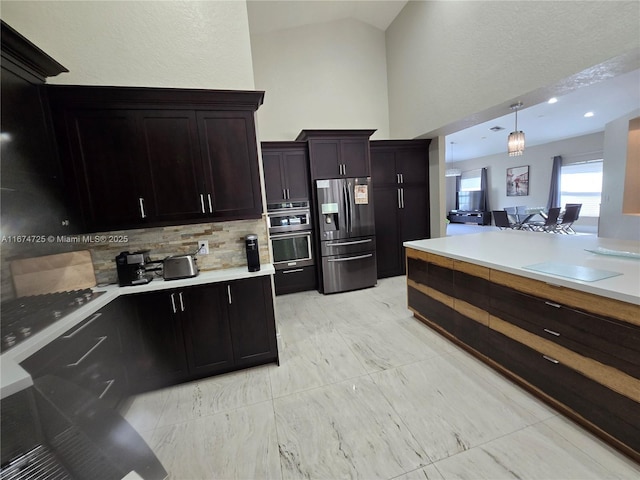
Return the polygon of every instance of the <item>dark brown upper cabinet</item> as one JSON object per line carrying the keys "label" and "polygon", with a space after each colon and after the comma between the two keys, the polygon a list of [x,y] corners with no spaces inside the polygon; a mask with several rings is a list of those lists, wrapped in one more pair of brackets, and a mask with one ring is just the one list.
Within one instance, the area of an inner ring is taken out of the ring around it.
{"label": "dark brown upper cabinet", "polygon": [[263,99],[263,92],[113,87],[48,86],[54,120],[65,175],[72,180],[74,199],[82,215],[87,231],[94,231],[253,218],[261,218],[262,208],[254,114]]}
{"label": "dark brown upper cabinet", "polygon": [[73,233],[75,226],[64,198],[64,188],[52,129],[47,97],[44,87],[45,79],[69,71],[2,21],[1,26],[1,94],[2,98],[1,119],[1,198],[0,202],[2,230],[3,236],[22,236]]}
{"label": "dark brown upper cabinet", "polygon": [[348,177],[366,177],[371,175],[369,145],[369,138],[376,130],[302,130],[295,141],[308,141],[308,146],[312,180]]}
{"label": "dark brown upper cabinet", "polygon": [[377,268],[378,278],[382,278],[404,274],[405,270],[404,248],[402,244],[406,241],[430,238],[429,190],[428,179],[428,150],[429,140],[385,140],[370,142],[373,190],[375,201],[375,213]]}
{"label": "dark brown upper cabinet", "polygon": [[266,198],[268,203],[278,203],[286,201],[309,201],[309,166],[306,142],[262,142],[261,147],[265,180]]}

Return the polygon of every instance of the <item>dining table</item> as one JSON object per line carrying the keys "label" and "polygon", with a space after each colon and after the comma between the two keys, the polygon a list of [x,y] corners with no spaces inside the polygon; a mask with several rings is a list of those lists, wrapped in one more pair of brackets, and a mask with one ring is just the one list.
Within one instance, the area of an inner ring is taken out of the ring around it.
{"label": "dining table", "polygon": [[520,229],[531,229],[536,223],[533,222],[534,217],[538,215],[541,217],[543,222],[547,220],[547,209],[544,207],[529,207],[524,210],[524,218],[519,218],[519,216],[516,217],[516,221],[513,228]]}

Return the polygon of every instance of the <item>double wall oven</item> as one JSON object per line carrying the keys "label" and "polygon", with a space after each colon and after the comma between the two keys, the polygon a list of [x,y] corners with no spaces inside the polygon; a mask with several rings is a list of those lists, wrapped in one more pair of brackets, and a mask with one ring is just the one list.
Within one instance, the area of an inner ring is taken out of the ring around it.
{"label": "double wall oven", "polygon": [[315,288],[315,262],[313,254],[313,232],[311,212],[308,200],[298,202],[287,202],[268,204],[268,212],[269,234],[273,255],[273,261],[276,272],[276,293],[286,293]]}

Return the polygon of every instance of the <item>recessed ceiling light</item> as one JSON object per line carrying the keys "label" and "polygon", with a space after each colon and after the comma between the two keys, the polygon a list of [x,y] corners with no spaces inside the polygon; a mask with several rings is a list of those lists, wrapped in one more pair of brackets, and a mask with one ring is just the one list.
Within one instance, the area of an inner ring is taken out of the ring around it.
{"label": "recessed ceiling light", "polygon": [[591,111],[584,114],[585,119],[586,118],[589,118],[594,116],[594,112]]}
{"label": "recessed ceiling light", "polygon": [[559,100],[555,97],[553,97],[548,100],[549,105],[550,104],[558,103],[556,102]]}
{"label": "recessed ceiling light", "polygon": [[492,131],[494,132],[496,132],[506,129],[503,127],[499,126],[495,126],[488,129]]}

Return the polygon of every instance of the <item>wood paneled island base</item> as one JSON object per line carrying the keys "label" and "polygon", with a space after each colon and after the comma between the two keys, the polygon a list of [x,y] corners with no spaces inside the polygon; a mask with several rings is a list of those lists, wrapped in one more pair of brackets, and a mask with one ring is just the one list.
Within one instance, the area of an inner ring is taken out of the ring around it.
{"label": "wood paneled island base", "polygon": [[529,278],[454,258],[406,246],[408,305],[415,317],[570,418],[576,421],[640,464],[640,306],[635,304]]}

